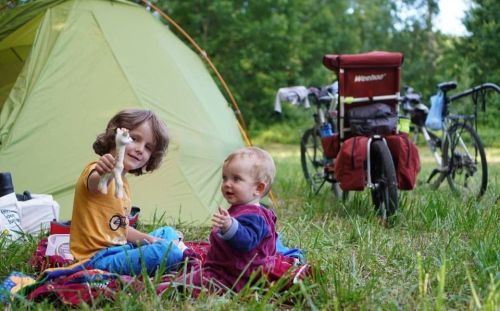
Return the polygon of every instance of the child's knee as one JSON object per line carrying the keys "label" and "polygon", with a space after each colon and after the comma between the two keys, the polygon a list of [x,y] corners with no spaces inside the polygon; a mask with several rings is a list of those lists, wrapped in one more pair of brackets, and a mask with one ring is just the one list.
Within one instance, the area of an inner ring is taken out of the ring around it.
{"label": "child's knee", "polygon": [[155,237],[162,238],[169,241],[176,240],[178,240],[180,236],[179,235],[177,231],[173,228],[168,226],[164,226],[157,229],[151,232],[150,235]]}
{"label": "child's knee", "polygon": [[147,261],[158,265],[165,264],[166,268],[170,268],[175,265],[181,262],[183,257],[183,252],[175,244],[170,241],[165,240],[161,240],[157,242],[150,245],[145,246],[146,250],[144,252]]}

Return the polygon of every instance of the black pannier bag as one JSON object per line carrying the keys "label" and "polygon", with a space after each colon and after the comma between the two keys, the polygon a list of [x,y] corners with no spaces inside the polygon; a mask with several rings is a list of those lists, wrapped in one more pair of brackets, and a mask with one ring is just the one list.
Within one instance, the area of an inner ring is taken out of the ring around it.
{"label": "black pannier bag", "polygon": [[347,113],[349,124],[352,134],[357,135],[376,135],[374,134],[383,135],[392,134],[396,132],[396,130],[398,119],[396,112],[393,111],[389,105],[381,103],[376,103],[360,106],[350,107]]}
{"label": "black pannier bag", "polygon": [[424,126],[427,116],[428,112],[426,110],[415,108],[411,115],[411,122],[417,125],[418,126]]}

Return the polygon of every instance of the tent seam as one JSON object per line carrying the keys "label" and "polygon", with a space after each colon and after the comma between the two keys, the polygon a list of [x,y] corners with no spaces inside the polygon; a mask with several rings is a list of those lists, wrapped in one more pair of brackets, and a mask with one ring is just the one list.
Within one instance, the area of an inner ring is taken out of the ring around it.
{"label": "tent seam", "polygon": [[131,82],[128,75],[127,74],[123,69],[123,67],[119,65],[120,63],[118,58],[112,47],[109,43],[109,38],[107,37],[94,13],[95,12],[91,12],[92,16],[96,23],[100,32],[106,40],[105,41],[106,46],[108,46],[108,50],[110,51],[113,58],[114,59],[117,66],[130,87],[134,96],[137,100],[138,102],[142,102],[139,97],[137,93],[135,88]]}

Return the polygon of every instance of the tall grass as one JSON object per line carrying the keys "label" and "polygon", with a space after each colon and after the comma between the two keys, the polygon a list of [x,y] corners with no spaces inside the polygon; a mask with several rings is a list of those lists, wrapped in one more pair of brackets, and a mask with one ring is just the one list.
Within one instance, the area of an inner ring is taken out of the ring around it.
{"label": "tall grass", "polygon": [[[425,182],[431,170],[431,162],[424,161],[417,189],[400,193],[400,207],[392,228],[386,228],[380,225],[372,209],[368,192],[355,192],[347,202],[338,202],[326,187],[318,196],[306,194],[297,149],[271,148],[278,164],[278,180],[274,189],[280,199],[277,209],[282,234],[286,237],[289,245],[298,245],[307,251],[309,261],[323,268],[327,295],[316,295],[316,300],[327,304],[333,299],[340,308],[371,309],[377,306],[390,309],[465,309],[474,308],[494,310],[500,301],[500,237],[499,230],[500,216],[498,179],[500,168],[497,161],[491,161],[489,187],[485,196],[480,200],[464,197],[452,192],[444,185],[434,192]],[[322,291],[313,290],[316,294]]]}
{"label": "tall grass", "polygon": [[[327,186],[317,195],[310,194],[302,176],[297,146],[264,146],[273,153],[278,169],[277,179],[273,190],[277,198],[275,209],[278,216],[278,227],[286,246],[303,248],[308,261],[314,267],[313,276],[294,285],[285,291],[280,290],[284,285],[278,283],[269,287],[261,286],[259,281],[239,293],[220,296],[203,295],[197,299],[189,298],[174,290],[169,290],[159,298],[150,287],[139,293],[128,287],[113,301],[98,300],[93,305],[81,307],[89,310],[94,308],[135,310],[198,309],[231,310],[235,309],[262,310],[274,309],[389,310],[439,310],[458,309],[498,310],[500,303],[500,240],[499,228],[500,218],[498,177],[500,173],[500,166],[497,161],[490,165],[490,184],[486,195],[480,200],[460,196],[450,191],[446,185],[434,192],[424,183],[432,167],[424,160],[417,189],[400,193],[400,206],[397,216],[389,228],[381,225],[373,210],[368,192],[354,192],[346,202],[336,201]],[[26,262],[35,248],[37,238],[24,243],[2,244],[1,253],[0,277],[5,277],[11,270],[32,272]],[[208,235],[209,229],[179,222],[171,223],[160,217],[155,225],[173,225],[183,231],[187,240],[203,239]],[[40,310],[55,307],[47,301],[38,305],[18,298],[11,308]],[[149,230],[150,226],[141,229]]]}

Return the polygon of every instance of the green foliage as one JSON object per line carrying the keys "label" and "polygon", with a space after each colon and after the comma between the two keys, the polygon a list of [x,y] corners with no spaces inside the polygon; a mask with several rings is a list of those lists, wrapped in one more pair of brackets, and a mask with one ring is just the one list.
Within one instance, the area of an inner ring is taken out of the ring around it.
{"label": "green foliage", "polygon": [[[466,24],[471,35],[462,38],[445,35],[434,30],[434,21],[439,11],[438,0],[410,0],[400,1],[384,0],[370,1],[362,0],[350,1],[306,0],[276,1],[266,0],[254,2],[224,0],[172,1],[158,0],[158,5],[170,15],[194,37],[212,59],[230,87],[252,131],[269,130],[268,126],[290,121],[292,128],[302,117],[293,114],[284,119],[274,118],[271,112],[273,100],[277,90],[281,87],[297,85],[327,85],[336,79],[334,74],[322,66],[322,58],[325,54],[356,53],[374,50],[390,50],[404,52],[405,62],[403,69],[403,85],[411,85],[428,99],[435,91],[437,83],[450,80],[458,81],[460,91],[485,81],[498,82],[496,69],[500,55],[496,38],[498,31],[498,1],[475,1],[475,7],[469,12]],[[494,100],[493,116],[498,116],[498,100]],[[487,119],[488,124],[493,124],[493,120]]]}
{"label": "green foliage", "polygon": [[[331,84],[336,78],[332,72],[323,67],[322,59],[325,54],[359,53],[374,50],[402,51],[405,57],[402,73],[402,85],[411,85],[427,99],[436,91],[436,83],[453,80],[458,81],[458,91],[486,82],[500,83],[500,49],[498,35],[500,28],[500,2],[493,0],[474,0],[464,22],[469,34],[463,37],[455,37],[443,34],[435,30],[435,20],[440,8],[437,0],[264,0],[258,1],[226,0],[157,0],[153,2],[168,14],[187,31],[204,50],[217,67],[224,78],[238,103],[246,121],[252,131],[285,122],[300,122],[300,115],[291,115],[284,119],[275,118],[272,113],[273,100],[278,88],[297,85],[316,86]],[[492,101],[486,121],[489,126],[496,126],[496,121],[500,116],[500,99],[497,95]],[[7,0],[0,0],[0,4],[5,4]],[[15,1],[20,4],[27,1]]]}
{"label": "green foliage", "polygon": [[476,0],[472,2],[472,9],[469,11],[465,20],[465,25],[467,29],[471,34],[456,46],[465,54],[464,56],[470,64],[470,73],[474,83],[480,83],[486,81],[490,81],[496,83],[500,83],[500,73],[498,69],[500,66],[500,43],[498,40],[498,35],[500,31],[500,2],[493,0]]}
{"label": "green foliage", "polygon": [[[332,72],[325,69],[321,64],[322,56],[328,53],[352,53],[369,48],[370,42],[391,40],[386,35],[392,27],[390,16],[390,1],[380,0],[375,2],[367,1],[358,4],[348,1],[293,0],[291,1],[260,1],[256,2],[238,1],[196,1],[195,3],[182,1],[159,1],[159,5],[178,21],[203,47],[214,62],[230,86],[249,124],[276,122],[266,111],[271,111],[274,97],[278,88],[294,85],[325,85],[331,83],[335,78]],[[369,32],[375,28],[383,32],[375,37]]]}

